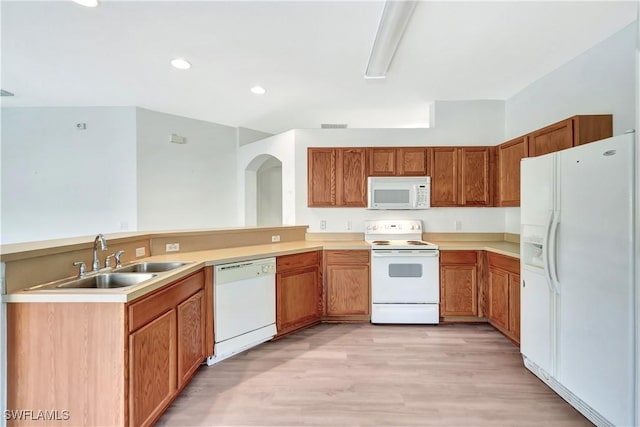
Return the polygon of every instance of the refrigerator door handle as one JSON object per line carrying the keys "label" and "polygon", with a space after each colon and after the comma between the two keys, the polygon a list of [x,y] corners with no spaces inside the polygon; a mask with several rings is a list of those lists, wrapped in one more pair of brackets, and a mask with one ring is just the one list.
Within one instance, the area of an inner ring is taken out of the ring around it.
{"label": "refrigerator door handle", "polygon": [[555,293],[557,292],[553,279],[550,272],[551,266],[550,267],[549,248],[549,243],[552,225],[554,221],[554,211],[550,210],[546,224],[545,233],[543,243],[543,259],[544,263],[543,268],[545,276],[546,281],[551,291]]}
{"label": "refrigerator door handle", "polygon": [[550,272],[551,277],[553,282],[553,286],[558,294],[559,292],[559,282],[557,270],[557,260],[558,246],[557,235],[559,224],[560,211],[555,211],[553,215],[553,221],[551,227],[549,238],[550,247],[548,252]]}

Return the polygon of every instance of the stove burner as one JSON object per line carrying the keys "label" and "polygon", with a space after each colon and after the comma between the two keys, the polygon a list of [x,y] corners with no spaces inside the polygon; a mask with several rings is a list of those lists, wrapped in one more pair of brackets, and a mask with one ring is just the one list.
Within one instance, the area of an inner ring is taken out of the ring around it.
{"label": "stove burner", "polygon": [[406,243],[409,245],[429,245],[425,242],[421,241],[407,241]]}
{"label": "stove burner", "polygon": [[382,245],[389,245],[390,243],[389,241],[385,240],[377,240],[372,242],[373,244]]}

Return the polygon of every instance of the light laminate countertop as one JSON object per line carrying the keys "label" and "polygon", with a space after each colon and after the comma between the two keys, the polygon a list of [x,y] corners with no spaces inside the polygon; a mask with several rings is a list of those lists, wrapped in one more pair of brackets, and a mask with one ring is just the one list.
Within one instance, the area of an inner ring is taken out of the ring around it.
{"label": "light laminate countertop", "polygon": [[[174,282],[204,267],[241,261],[286,255],[317,250],[369,250],[369,245],[363,240],[329,241],[306,241],[299,241],[191,252],[176,253],[154,256],[143,259],[136,260],[136,262],[152,261],[174,261],[189,262],[189,264],[166,273],[161,273],[155,278],[144,283],[126,288],[104,289],[42,289],[24,290],[4,295],[2,302],[15,303],[25,303],[30,302],[49,303],[53,302],[68,303],[78,302],[111,303],[127,303],[143,296],[170,283]],[[519,244],[500,241],[447,241],[445,242],[432,242],[438,244],[441,250],[485,250],[513,257],[519,257]]]}

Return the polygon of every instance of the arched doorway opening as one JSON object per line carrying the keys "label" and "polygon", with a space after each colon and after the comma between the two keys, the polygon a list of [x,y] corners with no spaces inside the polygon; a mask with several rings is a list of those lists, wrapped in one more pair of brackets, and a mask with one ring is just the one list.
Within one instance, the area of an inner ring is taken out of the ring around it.
{"label": "arched doorway opening", "polygon": [[250,225],[265,226],[278,225],[282,225],[282,162],[274,156],[263,154],[253,159],[249,164],[245,170],[245,224]]}

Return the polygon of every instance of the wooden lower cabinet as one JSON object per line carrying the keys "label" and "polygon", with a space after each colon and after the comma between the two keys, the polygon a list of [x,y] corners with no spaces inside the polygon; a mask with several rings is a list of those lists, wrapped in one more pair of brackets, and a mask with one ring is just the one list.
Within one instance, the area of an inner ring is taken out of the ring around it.
{"label": "wooden lower cabinet", "polygon": [[315,251],[306,253],[289,255],[277,257],[276,294],[276,325],[279,337],[296,330],[318,323],[321,319],[322,307],[322,289],[319,271],[321,252]]}
{"label": "wooden lower cabinet", "polygon": [[177,390],[177,373],[176,364],[177,360],[176,325],[176,310],[173,309],[131,334],[129,338],[129,391],[130,395],[129,404],[129,412],[130,426],[146,426],[152,424],[169,404]]}
{"label": "wooden lower cabinet", "polygon": [[177,358],[178,388],[182,388],[193,375],[207,355],[205,351],[205,309],[206,305],[205,302],[204,291],[200,291],[177,306]]}
{"label": "wooden lower cabinet", "polygon": [[370,281],[370,250],[329,250],[324,253],[325,263],[325,303],[323,320],[370,321],[371,302]]}
{"label": "wooden lower cabinet", "polygon": [[516,342],[520,342],[520,274],[509,274],[509,319],[508,328]]}
{"label": "wooden lower cabinet", "polygon": [[[141,426],[152,425],[186,384],[205,358],[205,330],[213,328],[204,321],[212,318],[205,313],[212,308],[204,296],[212,294],[212,280],[205,282],[205,277],[212,278],[210,266],[129,303],[13,303],[7,305],[7,320],[12,326],[7,333],[7,409],[44,408],[67,410],[70,419],[43,424],[55,426],[78,425]],[[33,425],[30,420],[8,421],[10,426]]]}
{"label": "wooden lower cabinet", "polygon": [[489,322],[504,334],[513,340],[514,342],[519,343],[520,337],[520,278],[519,271],[520,265],[518,259],[494,253],[487,253],[488,273],[488,278],[487,282],[488,292],[487,304],[488,318]]}
{"label": "wooden lower cabinet", "polygon": [[508,273],[496,269],[490,268],[488,274],[488,317],[489,321],[503,328],[508,329],[509,323],[509,278]]}
{"label": "wooden lower cabinet", "polygon": [[440,317],[474,317],[478,316],[478,251],[440,251]]}

